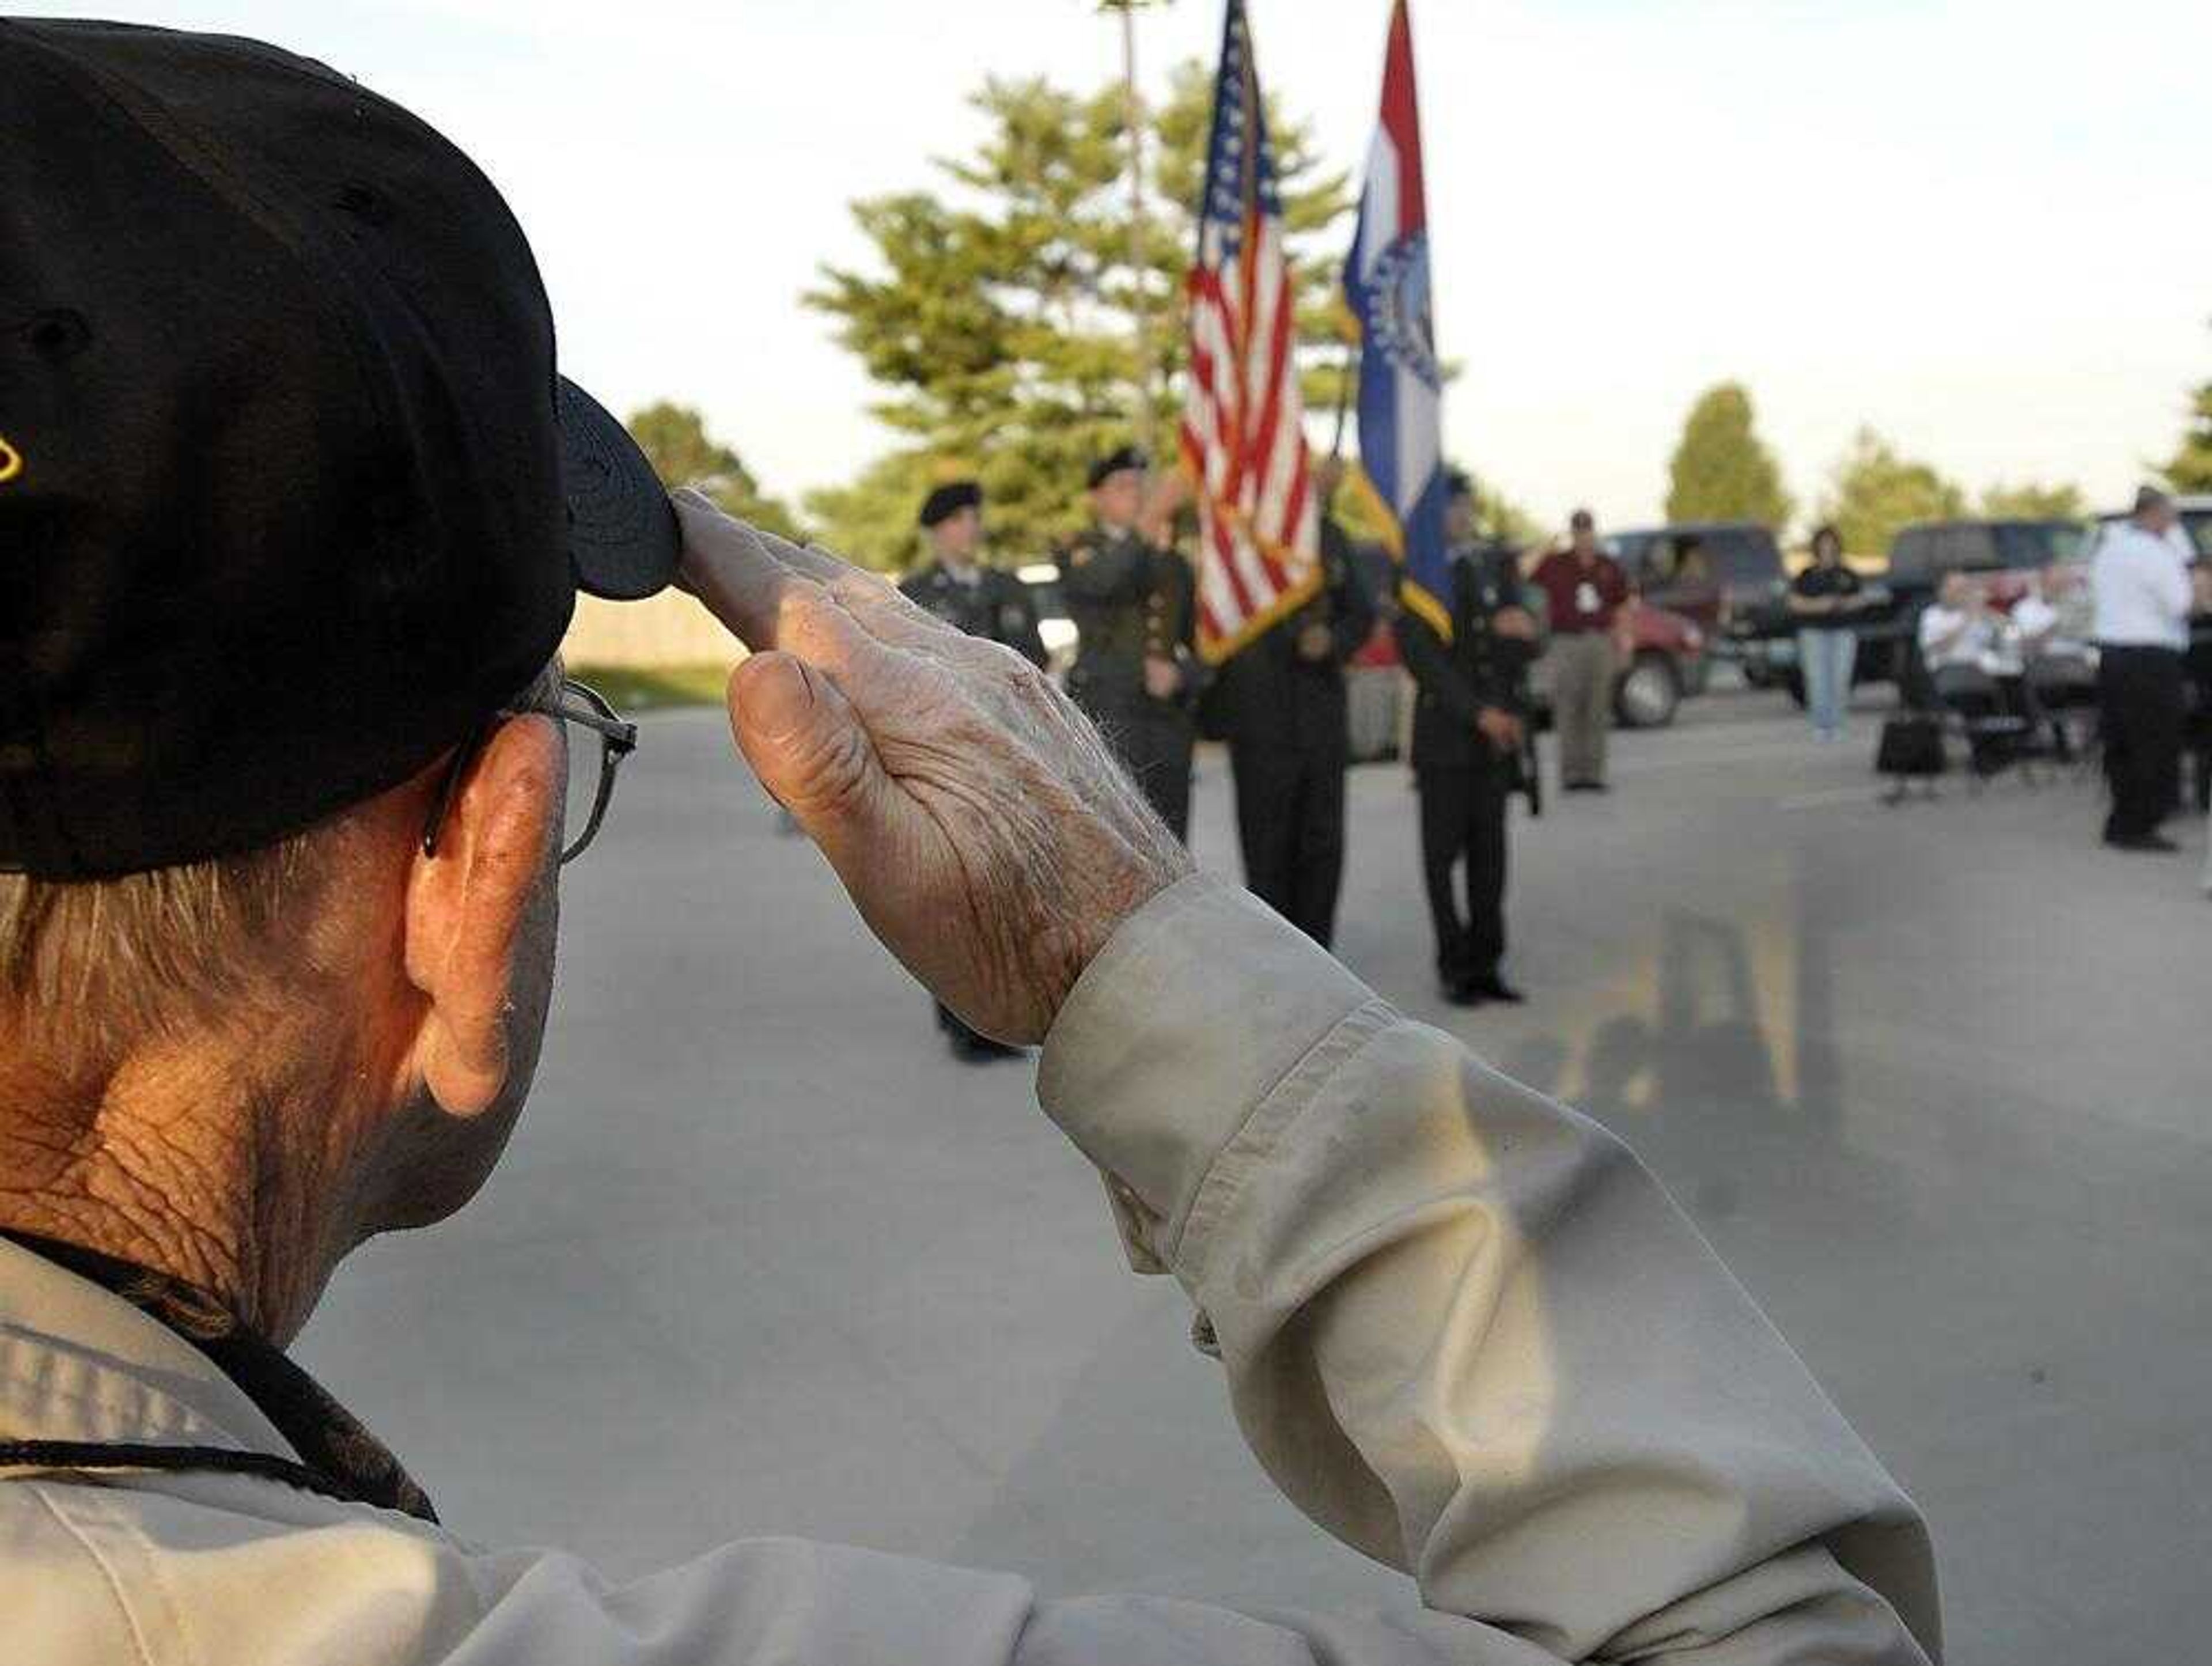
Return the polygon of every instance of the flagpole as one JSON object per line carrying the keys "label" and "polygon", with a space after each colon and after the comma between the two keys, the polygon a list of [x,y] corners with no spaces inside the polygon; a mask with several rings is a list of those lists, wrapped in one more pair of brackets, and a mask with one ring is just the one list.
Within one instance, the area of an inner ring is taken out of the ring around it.
{"label": "flagpole", "polygon": [[1339,379],[1334,405],[1332,440],[1328,455],[1332,460],[1341,458],[1346,434],[1352,389],[1357,376],[1356,368],[1358,349],[1356,344],[1347,343]]}

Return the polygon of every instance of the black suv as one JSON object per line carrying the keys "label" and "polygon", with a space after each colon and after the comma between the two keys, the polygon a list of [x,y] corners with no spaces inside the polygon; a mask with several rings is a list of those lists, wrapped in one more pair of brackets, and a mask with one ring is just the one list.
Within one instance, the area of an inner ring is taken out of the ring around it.
{"label": "black suv", "polygon": [[1771,634],[1786,622],[1786,577],[1777,539],[1768,528],[1749,522],[1681,523],[1613,533],[1601,543],[1621,564],[1645,601],[1692,619],[1704,632],[1714,654],[1744,661],[1747,645]]}

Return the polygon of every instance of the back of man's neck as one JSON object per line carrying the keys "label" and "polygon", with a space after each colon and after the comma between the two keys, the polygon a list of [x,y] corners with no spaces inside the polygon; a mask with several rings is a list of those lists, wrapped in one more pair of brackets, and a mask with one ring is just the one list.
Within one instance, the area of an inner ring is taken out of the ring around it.
{"label": "back of man's neck", "polygon": [[[276,1152],[276,1120],[256,1110],[246,1096],[211,1086],[199,1104],[171,1094],[161,1109],[149,1105],[121,1074],[98,1085],[29,1098],[17,1073],[0,1071],[0,1227],[68,1242],[179,1280],[213,1297],[261,1335],[282,1342],[297,1332],[319,1294],[337,1247],[321,1242],[324,1216],[311,1202],[299,1154]],[[188,1066],[172,1079],[191,1080]]]}

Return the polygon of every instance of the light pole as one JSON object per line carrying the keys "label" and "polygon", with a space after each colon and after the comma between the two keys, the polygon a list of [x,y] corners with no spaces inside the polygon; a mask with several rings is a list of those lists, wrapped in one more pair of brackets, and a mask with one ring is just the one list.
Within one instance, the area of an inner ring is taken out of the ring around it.
{"label": "light pole", "polygon": [[1141,7],[1167,0],[1099,0],[1101,11],[1119,13],[1122,43],[1125,119],[1128,139],[1129,259],[1132,269],[1132,310],[1138,383],[1134,425],[1137,442],[1149,452],[1152,448],[1153,416],[1151,398],[1157,370],[1148,321],[1149,298],[1144,178],[1144,108],[1137,78],[1134,13]]}

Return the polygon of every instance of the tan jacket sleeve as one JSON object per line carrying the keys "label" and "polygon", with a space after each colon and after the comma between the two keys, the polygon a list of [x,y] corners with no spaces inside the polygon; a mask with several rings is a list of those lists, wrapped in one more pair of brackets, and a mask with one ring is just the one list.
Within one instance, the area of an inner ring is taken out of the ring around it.
{"label": "tan jacket sleeve", "polygon": [[1039,1089],[1046,1108],[1107,1176],[1135,1263],[1173,1270],[1217,1338],[1238,1425],[1277,1484],[1311,1518],[1350,1544],[1412,1574],[1428,1608],[1507,1631],[1559,1658],[1721,1663],[1912,1662],[1938,1655],[1939,1622],[1930,1548],[1918,1514],[1648,1171],[1603,1128],[1494,1073],[1448,1035],[1407,1019],[1247,894],[1204,875],[1174,887],[1126,925],[1082,979],[1048,1042]]}

